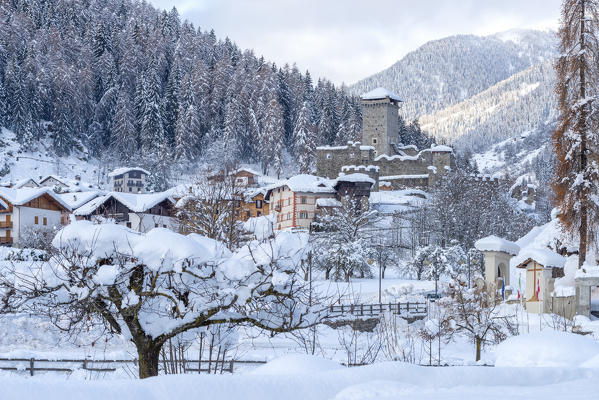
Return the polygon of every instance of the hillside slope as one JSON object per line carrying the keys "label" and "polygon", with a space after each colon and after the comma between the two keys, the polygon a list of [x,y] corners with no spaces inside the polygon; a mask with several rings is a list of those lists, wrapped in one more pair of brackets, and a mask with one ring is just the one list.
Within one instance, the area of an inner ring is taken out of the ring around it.
{"label": "hillside slope", "polygon": [[389,68],[350,86],[350,90],[356,94],[364,93],[378,86],[383,86],[399,94],[404,100],[402,113],[407,120],[430,114],[468,99],[515,74],[551,59],[555,54],[556,37],[554,33],[528,30],[514,30],[488,36],[460,35],[429,42],[404,57]]}
{"label": "hillside slope", "polygon": [[523,132],[532,131],[543,125],[554,121],[557,117],[557,100],[553,93],[555,81],[554,69],[551,60],[535,65],[502,81],[467,100],[431,114],[425,115],[420,119],[422,129],[440,140],[454,143],[458,148],[476,151],[483,149],[488,149],[489,145],[519,135]]}

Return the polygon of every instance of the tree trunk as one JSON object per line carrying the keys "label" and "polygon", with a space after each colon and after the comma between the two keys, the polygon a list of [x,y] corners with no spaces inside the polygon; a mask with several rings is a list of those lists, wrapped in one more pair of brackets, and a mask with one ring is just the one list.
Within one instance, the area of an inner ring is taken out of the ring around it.
{"label": "tree trunk", "polygon": [[482,340],[479,338],[475,338],[476,348],[476,360],[477,362],[480,361],[481,355],[481,348]]}
{"label": "tree trunk", "polygon": [[[587,229],[588,227],[587,202],[589,202],[588,189],[584,188],[580,205],[580,218],[579,237],[580,241],[579,246],[579,269],[583,265],[586,259],[587,247]],[[586,72],[584,59],[586,50],[585,39],[585,3],[583,0],[582,5],[582,17],[580,23],[580,76],[580,98],[586,100]],[[587,159],[587,137],[588,127],[586,123],[587,115],[587,105],[583,103],[579,116],[581,148],[580,155],[580,171],[586,179],[586,175]]]}
{"label": "tree trunk", "polygon": [[142,379],[159,375],[158,374],[159,357],[161,346],[153,343],[149,344],[140,344],[135,343],[138,351],[139,365],[139,378]]}

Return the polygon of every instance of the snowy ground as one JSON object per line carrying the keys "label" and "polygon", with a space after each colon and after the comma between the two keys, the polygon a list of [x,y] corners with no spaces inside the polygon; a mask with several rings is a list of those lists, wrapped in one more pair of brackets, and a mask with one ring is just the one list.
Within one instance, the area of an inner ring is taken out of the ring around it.
{"label": "snowy ground", "polygon": [[267,365],[250,373],[231,375],[192,375],[164,376],[141,381],[137,380],[86,381],[74,378],[23,378],[6,375],[0,376],[3,399],[63,399],[115,399],[119,398],[151,400],[197,397],[209,399],[283,399],[290,400],[321,399],[325,400],[408,399],[536,399],[595,399],[599,386],[599,369],[569,368],[512,368],[458,367],[435,368],[423,367],[400,363],[381,363],[366,367],[343,368],[320,359],[304,358],[285,358],[273,366]]}

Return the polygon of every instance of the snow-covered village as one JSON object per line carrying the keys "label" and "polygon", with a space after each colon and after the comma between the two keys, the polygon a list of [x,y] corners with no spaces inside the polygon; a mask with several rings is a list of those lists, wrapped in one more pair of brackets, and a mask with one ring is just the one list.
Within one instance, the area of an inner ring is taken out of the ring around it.
{"label": "snow-covered village", "polygon": [[362,1],[118,0],[0,0],[0,400],[132,399],[364,400],[371,399],[596,399],[599,395],[599,96],[599,0],[407,1]]}

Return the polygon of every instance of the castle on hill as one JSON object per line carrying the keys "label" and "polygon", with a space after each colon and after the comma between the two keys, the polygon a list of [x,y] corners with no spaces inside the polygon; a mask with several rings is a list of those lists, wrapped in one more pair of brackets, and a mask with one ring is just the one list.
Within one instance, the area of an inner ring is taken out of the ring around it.
{"label": "castle on hill", "polygon": [[454,167],[455,161],[452,148],[445,146],[433,146],[427,149],[418,149],[412,145],[404,146],[399,140],[398,113],[402,100],[395,94],[383,88],[377,88],[363,95],[361,101],[363,117],[362,142],[349,142],[344,146],[327,146],[317,147],[317,175],[333,179],[344,174],[365,173],[377,182],[373,190],[383,189],[430,188],[436,180]]}

